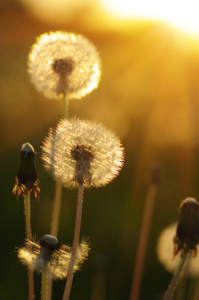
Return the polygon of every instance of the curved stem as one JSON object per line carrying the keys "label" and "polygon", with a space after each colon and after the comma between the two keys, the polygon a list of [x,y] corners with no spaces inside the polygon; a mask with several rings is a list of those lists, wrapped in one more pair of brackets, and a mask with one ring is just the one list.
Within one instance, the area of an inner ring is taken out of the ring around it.
{"label": "curved stem", "polygon": [[171,300],[173,297],[174,292],[177,287],[177,283],[178,284],[180,280],[183,275],[184,270],[187,262],[190,256],[190,253],[188,256],[188,251],[186,251],[183,255],[181,259],[180,263],[177,269],[173,275],[173,276],[167,289],[162,299],[163,300]]}
{"label": "curved stem", "polygon": [[79,241],[80,232],[81,226],[82,206],[83,202],[83,184],[79,182],[78,195],[76,212],[76,216],[75,225],[73,242],[71,258],[69,266],[68,275],[63,297],[63,300],[68,300],[70,296],[71,289],[74,275],[74,267],[76,259],[77,249]]}
{"label": "curved stem", "polygon": [[[31,220],[30,203],[30,195],[29,190],[30,189],[26,188],[24,199],[24,208],[26,232],[26,239],[30,240],[30,241],[32,240],[31,225]],[[29,269],[28,270],[28,278],[29,296],[29,300],[34,300],[34,284],[33,271]],[[31,244],[29,247],[31,248]]]}

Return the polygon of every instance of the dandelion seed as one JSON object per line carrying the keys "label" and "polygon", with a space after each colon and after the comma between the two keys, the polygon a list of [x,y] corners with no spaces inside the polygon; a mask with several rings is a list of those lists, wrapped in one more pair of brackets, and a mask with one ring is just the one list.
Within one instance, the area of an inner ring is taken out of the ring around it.
{"label": "dandelion seed", "polygon": [[39,181],[37,178],[37,173],[34,160],[35,152],[33,146],[29,143],[25,143],[22,145],[21,152],[21,160],[16,179],[16,183],[13,189],[13,194],[17,194],[17,198],[22,192],[24,196],[27,190],[28,190],[30,195],[32,190],[34,190],[35,198],[39,199],[40,190],[38,186],[39,185]]}
{"label": "dandelion seed", "polygon": [[70,121],[63,119],[59,123],[55,131],[50,130],[48,135],[44,141],[42,157],[45,163],[45,167],[51,172],[55,179],[60,181],[65,187],[74,187],[81,183],[86,187],[93,186],[101,186],[110,182],[119,172],[123,164],[123,148],[118,138],[112,132],[101,125],[93,122],[78,120],[80,119],[71,119]]}
{"label": "dandelion seed", "polygon": [[[22,263],[28,266],[31,270],[36,271],[43,273],[43,272],[47,272],[55,279],[63,279],[67,277],[67,274],[71,257],[71,247],[65,245],[58,242],[57,238],[51,235],[44,235],[39,243],[35,243],[28,240],[26,242],[26,246],[18,250],[18,257]],[[75,259],[75,263],[74,272],[78,271],[88,256],[89,248],[88,244],[85,242],[81,242],[78,247],[77,254]]]}
{"label": "dandelion seed", "polygon": [[80,99],[95,88],[97,87],[99,81],[101,70],[101,65],[98,53],[93,44],[88,41],[85,37],[71,33],[61,31],[52,32],[39,36],[36,43],[34,44],[30,53],[28,62],[31,79],[38,91],[43,93],[47,98],[56,99],[61,96],[65,96],[69,99]]}

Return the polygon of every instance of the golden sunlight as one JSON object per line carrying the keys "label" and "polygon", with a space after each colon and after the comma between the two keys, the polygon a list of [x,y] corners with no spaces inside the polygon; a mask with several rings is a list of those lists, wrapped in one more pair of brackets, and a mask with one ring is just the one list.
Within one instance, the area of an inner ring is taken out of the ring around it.
{"label": "golden sunlight", "polygon": [[133,1],[125,0],[100,0],[109,14],[115,17],[122,19],[142,18],[150,20],[159,20],[171,23],[181,28],[195,33],[199,33],[199,21],[198,14],[199,2],[195,0],[163,0],[165,1],[153,0],[150,1],[146,0]]}

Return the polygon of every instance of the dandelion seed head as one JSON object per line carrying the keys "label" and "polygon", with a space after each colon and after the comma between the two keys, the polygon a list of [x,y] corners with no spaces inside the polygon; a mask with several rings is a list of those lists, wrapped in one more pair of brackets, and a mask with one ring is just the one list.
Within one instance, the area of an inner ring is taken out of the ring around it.
{"label": "dandelion seed head", "polygon": [[38,91],[43,93],[47,98],[56,99],[62,96],[67,96],[68,99],[79,99],[81,98],[98,86],[101,72],[101,64],[98,52],[97,51],[93,44],[81,35],[60,31],[52,32],[39,36],[31,51],[30,51],[28,63],[31,79]]}
{"label": "dandelion seed head", "polygon": [[[173,273],[177,268],[180,262],[181,257],[180,253],[177,254],[174,260],[174,253],[173,255],[174,249],[174,238],[176,234],[177,226],[177,222],[170,225],[162,231],[159,237],[156,250],[157,250],[157,254],[159,262],[161,263],[168,272]],[[195,276],[199,275],[199,255],[195,256],[197,257],[191,257],[186,273],[187,275],[191,276]],[[198,245],[197,248],[198,250]]]}
{"label": "dandelion seed head", "polygon": [[52,67],[54,71],[62,76],[66,76],[70,74],[72,71],[74,67],[74,62],[73,64],[72,60],[68,59],[56,59],[52,65]]}
{"label": "dandelion seed head", "polygon": [[45,140],[42,148],[43,152],[42,157],[45,163],[45,167],[50,171],[56,180],[61,181],[63,185],[70,188],[78,185],[81,181],[85,187],[94,186],[101,186],[106,184],[113,180],[117,176],[123,165],[124,151],[120,141],[117,136],[100,124],[93,122],[80,120],[74,118],[69,121],[64,119],[60,121],[55,131],[51,130]]}
{"label": "dandelion seed head", "polygon": [[[31,270],[39,272],[48,272],[52,278],[57,279],[63,279],[67,277],[71,256],[71,247],[63,244],[59,243],[56,237],[49,235],[45,235],[38,243],[27,241],[25,247],[18,250],[18,257],[21,262],[29,267]],[[78,247],[75,261],[74,272],[78,271],[82,265],[85,260],[87,259],[90,248],[86,242],[81,242]]]}

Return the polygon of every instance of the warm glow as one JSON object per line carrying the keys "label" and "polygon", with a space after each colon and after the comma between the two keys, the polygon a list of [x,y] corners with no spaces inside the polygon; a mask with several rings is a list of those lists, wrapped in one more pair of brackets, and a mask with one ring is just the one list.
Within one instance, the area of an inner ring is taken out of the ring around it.
{"label": "warm glow", "polygon": [[74,18],[79,19],[81,15],[82,16],[88,14],[88,10],[93,10],[93,7],[97,7],[95,1],[89,0],[72,0],[74,1],[68,0],[20,0],[23,5],[32,13],[40,19],[52,24],[53,23],[63,23],[71,21]]}
{"label": "warm glow", "polygon": [[137,1],[121,0],[101,0],[105,7],[108,11],[108,13],[116,17],[121,18],[129,19],[136,18],[142,18],[149,19],[162,20],[177,25],[177,26],[190,31],[199,33],[199,21],[198,14],[199,2],[195,0],[162,0],[164,1],[156,0],[141,0]]}

